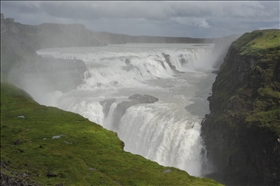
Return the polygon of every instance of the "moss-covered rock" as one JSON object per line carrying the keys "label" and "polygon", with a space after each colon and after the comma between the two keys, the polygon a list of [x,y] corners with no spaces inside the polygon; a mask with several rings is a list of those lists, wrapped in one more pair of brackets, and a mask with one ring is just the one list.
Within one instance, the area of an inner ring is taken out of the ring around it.
{"label": "moss-covered rock", "polygon": [[139,156],[123,151],[124,143],[118,139],[116,133],[107,130],[96,124],[91,122],[77,114],[72,113],[60,110],[56,108],[43,106],[38,104],[25,92],[9,84],[1,83],[1,176],[6,183],[21,183],[30,183],[30,185],[139,185],[207,185],[212,186],[221,184],[207,178],[200,178],[194,177],[183,171],[174,168],[161,166],[156,163]]}
{"label": "moss-covered rock", "polygon": [[213,85],[211,98],[209,97],[211,113],[206,118],[202,125],[202,135],[207,146],[209,158],[216,168],[216,175],[211,175],[217,177],[223,182],[228,184],[243,185],[280,185],[280,144],[278,140],[280,140],[280,87],[280,30],[264,30],[262,31],[254,31],[250,33],[246,33],[234,42],[229,49],[224,61]]}

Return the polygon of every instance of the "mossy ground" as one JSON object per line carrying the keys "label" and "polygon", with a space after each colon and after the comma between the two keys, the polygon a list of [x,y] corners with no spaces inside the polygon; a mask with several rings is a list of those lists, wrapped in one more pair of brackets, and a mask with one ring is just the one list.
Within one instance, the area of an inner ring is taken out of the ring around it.
{"label": "mossy ground", "polygon": [[[189,176],[186,172],[177,169],[164,167],[159,165],[140,156],[123,151],[123,142],[119,140],[116,134],[110,131],[105,130],[100,126],[87,120],[79,115],[72,113],[63,111],[56,108],[43,106],[38,104],[27,94],[23,91],[9,84],[1,83],[1,162],[9,166],[9,170],[1,169],[2,173],[12,176],[11,173],[15,172],[20,175],[26,173],[29,175],[25,179],[44,185],[54,185],[58,184],[71,185],[175,185],[220,185],[211,179]],[[48,173],[56,174],[56,177],[47,177]],[[163,172],[168,169],[173,171],[166,173]],[[54,136],[61,136],[60,138],[52,139]]]}
{"label": "mossy ground", "polygon": [[240,51],[242,55],[248,54],[252,55],[252,53],[259,52],[263,51],[261,50],[277,49],[279,50],[280,37],[280,33],[279,30],[275,29],[273,30],[257,30],[250,33],[246,33],[244,34],[237,40],[233,43],[233,47],[239,51]]}

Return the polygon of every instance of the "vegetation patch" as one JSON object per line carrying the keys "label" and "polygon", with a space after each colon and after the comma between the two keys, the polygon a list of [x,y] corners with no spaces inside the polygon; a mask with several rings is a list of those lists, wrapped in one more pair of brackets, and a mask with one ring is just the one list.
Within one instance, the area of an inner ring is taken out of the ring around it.
{"label": "vegetation patch", "polygon": [[245,121],[249,123],[254,123],[258,125],[258,126],[265,127],[272,129],[272,130],[278,132],[276,133],[280,134],[280,127],[279,123],[280,119],[280,108],[278,109],[270,110],[266,111],[262,111],[256,112],[252,114],[247,116]]}
{"label": "vegetation patch", "polygon": [[262,55],[265,51],[266,50],[273,50],[278,48],[279,51],[280,34],[279,30],[275,29],[271,29],[273,30],[257,30],[250,33],[246,33],[242,35],[239,39],[234,42],[233,43],[233,47],[240,51],[242,55],[247,54]]}

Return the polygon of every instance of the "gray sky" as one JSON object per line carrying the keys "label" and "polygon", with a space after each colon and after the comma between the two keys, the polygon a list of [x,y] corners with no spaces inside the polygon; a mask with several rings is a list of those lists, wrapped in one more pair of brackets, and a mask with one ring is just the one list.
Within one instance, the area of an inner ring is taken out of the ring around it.
{"label": "gray sky", "polygon": [[82,23],[89,29],[95,31],[104,31],[134,35],[176,36],[185,37],[220,37],[232,34],[238,34],[251,31],[258,29],[279,28],[279,1],[273,1],[269,2],[265,1],[203,1],[124,1],[104,1],[106,2],[90,1],[79,2],[71,1],[49,1],[38,2],[30,1],[1,1],[1,12],[6,17],[15,18],[15,21],[24,24],[38,25],[42,23]]}

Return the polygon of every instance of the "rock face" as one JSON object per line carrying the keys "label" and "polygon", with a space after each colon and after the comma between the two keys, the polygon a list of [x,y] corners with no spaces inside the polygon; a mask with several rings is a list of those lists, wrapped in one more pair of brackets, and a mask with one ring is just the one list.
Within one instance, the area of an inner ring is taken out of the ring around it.
{"label": "rock face", "polygon": [[113,121],[114,129],[116,132],[119,128],[119,124],[122,117],[125,113],[127,109],[135,105],[140,104],[150,104],[158,101],[159,99],[150,95],[147,95],[135,94],[130,96],[127,98],[131,101],[124,101],[118,104],[115,110],[114,110],[112,118],[114,118]]}
{"label": "rock face", "polygon": [[38,184],[34,183],[30,183],[24,180],[19,178],[20,177],[12,177],[1,173],[1,186],[12,186],[10,185],[17,186],[39,186]]}
{"label": "rock face", "polygon": [[[9,168],[9,164],[11,164],[11,162],[7,163],[5,163],[2,161],[0,162],[1,170],[0,177],[1,182],[1,186],[34,186],[38,186],[40,185],[30,180],[29,179],[29,175],[30,174],[26,173],[21,174],[10,170]],[[6,173],[6,174],[4,173],[5,171]]]}
{"label": "rock face", "polygon": [[207,175],[227,185],[280,185],[280,97],[280,46],[279,42],[280,34],[280,30],[266,30],[264,31],[255,31],[251,33],[247,33],[243,35],[231,45],[218,74],[212,88],[212,96],[209,97],[211,114],[207,115],[202,123],[202,136],[205,142],[208,153],[208,160],[214,167],[213,174]]}

